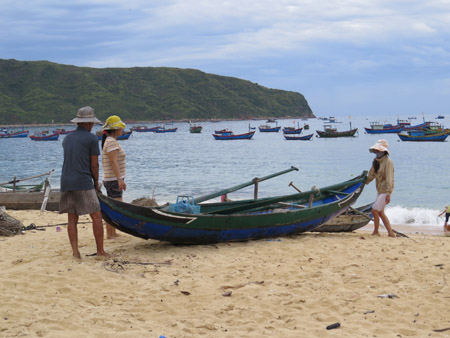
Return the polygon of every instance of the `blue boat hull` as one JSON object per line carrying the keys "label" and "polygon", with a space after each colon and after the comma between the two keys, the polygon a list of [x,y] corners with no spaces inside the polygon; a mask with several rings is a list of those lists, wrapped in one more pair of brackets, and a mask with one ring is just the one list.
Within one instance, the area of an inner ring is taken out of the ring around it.
{"label": "blue boat hull", "polygon": [[449,134],[445,133],[447,134],[432,135],[416,136],[410,135],[398,134],[399,138],[403,141],[427,142],[444,142],[449,135]]}
{"label": "blue boat hull", "polygon": [[[297,234],[310,231],[345,211],[350,206],[354,204],[362,192],[367,172],[356,179],[347,182],[340,192],[334,192],[326,197],[313,202],[311,206],[304,206],[289,204],[281,211],[270,209],[258,211],[256,206],[253,211],[226,214],[226,208],[219,212],[210,211],[214,209],[214,203],[209,206],[201,205],[202,213],[198,214],[174,213],[161,208],[147,208],[129,204],[109,198],[103,195],[98,194],[103,217],[107,222],[120,230],[135,236],[146,239],[152,239],[176,243],[197,244],[252,240]],[[250,203],[264,203],[268,200],[285,201],[293,201],[299,196],[306,197],[315,192],[306,192],[304,193],[258,200],[251,200]],[[237,205],[232,209],[238,209],[250,201],[235,201],[227,204],[227,206]],[[326,192],[327,187],[320,190]]]}

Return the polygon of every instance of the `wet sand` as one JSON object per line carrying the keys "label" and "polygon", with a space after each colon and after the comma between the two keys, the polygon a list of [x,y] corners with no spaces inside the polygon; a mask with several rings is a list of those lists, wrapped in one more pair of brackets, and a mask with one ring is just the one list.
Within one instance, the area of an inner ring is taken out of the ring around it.
{"label": "wet sand", "polygon": [[[72,257],[66,229],[66,216],[54,212],[24,211],[7,211],[10,215],[20,220],[27,226],[32,222],[46,231],[31,230],[15,237],[0,237],[0,337],[26,336],[41,337],[196,337],[450,337],[450,331],[438,332],[432,331],[450,328],[449,306],[450,302],[449,250],[450,238],[436,230],[432,234],[423,229],[394,225],[395,230],[408,234],[409,238],[388,238],[385,230],[381,228],[381,236],[371,236],[372,224],[354,233],[308,233],[293,237],[214,245],[178,246],[151,240],[143,240],[123,233],[117,240],[105,241],[105,249],[115,257],[106,259],[88,255],[96,252],[91,224],[79,224],[81,261]],[[327,331],[326,326],[339,322],[341,327]],[[81,217],[80,222],[88,221],[87,217]]]}

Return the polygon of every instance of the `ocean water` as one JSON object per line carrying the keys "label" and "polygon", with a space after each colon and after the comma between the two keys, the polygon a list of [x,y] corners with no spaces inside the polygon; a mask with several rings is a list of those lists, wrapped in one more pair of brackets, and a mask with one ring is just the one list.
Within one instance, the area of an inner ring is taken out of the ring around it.
{"label": "ocean water", "polygon": [[[252,140],[216,141],[212,136],[214,130],[228,128],[237,134],[248,132],[249,126],[254,127],[265,124],[265,120],[201,122],[203,129],[201,134],[190,134],[188,123],[173,123],[179,130],[175,133],[133,133],[129,140],[121,141],[127,157],[127,190],[124,195],[124,200],[129,202],[138,197],[154,197],[158,203],[175,202],[177,195],[199,196],[239,184],[295,166],[299,170],[259,183],[259,196],[285,195],[296,191],[287,185],[291,182],[302,190],[308,190],[313,186],[321,187],[347,180],[370,168],[374,155],[367,150],[379,139],[384,138],[389,142],[391,155],[395,168],[395,190],[387,212],[393,224],[404,224],[437,227],[443,225],[443,219],[436,217],[450,201],[449,184],[447,172],[449,141],[434,143],[401,142],[396,134],[370,135],[363,130],[373,121],[395,124],[397,118],[404,119],[411,117],[396,117],[336,116],[338,123],[334,124],[338,130],[348,130],[350,126],[358,128],[358,137],[327,139],[315,137],[310,141],[286,141],[281,133],[261,133],[257,130]],[[63,158],[62,135],[58,141],[38,142],[27,139],[0,139],[0,182],[11,180],[14,176],[25,177],[55,169],[51,182],[53,187],[58,188]],[[286,119],[276,121],[283,127],[310,124],[310,130],[304,130],[302,134],[309,134],[322,129],[325,122],[319,119]],[[375,182],[366,187],[356,206],[372,202],[376,198]],[[250,187],[228,194],[231,199],[252,198],[254,189]],[[434,115],[425,119],[449,125],[448,118],[436,121]],[[412,125],[422,123],[422,115],[411,121]],[[45,128],[32,127],[27,129],[32,133]],[[67,125],[62,127],[70,130],[75,126]]]}

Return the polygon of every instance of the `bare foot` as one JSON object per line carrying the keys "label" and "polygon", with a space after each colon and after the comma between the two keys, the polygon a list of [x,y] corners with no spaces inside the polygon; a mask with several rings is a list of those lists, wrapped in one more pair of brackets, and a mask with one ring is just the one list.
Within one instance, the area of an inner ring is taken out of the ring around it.
{"label": "bare foot", "polygon": [[96,256],[101,256],[106,257],[108,258],[112,256],[111,254],[107,253],[104,251],[100,252],[98,252],[97,251]]}
{"label": "bare foot", "polygon": [[380,236],[379,232],[375,232],[375,231],[370,235]]}
{"label": "bare foot", "polygon": [[74,251],[73,253],[73,257],[78,258],[76,259],[81,259],[81,256],[79,251]]}
{"label": "bare foot", "polygon": [[388,234],[389,237],[394,237],[395,239],[396,236],[393,232],[392,234]]}

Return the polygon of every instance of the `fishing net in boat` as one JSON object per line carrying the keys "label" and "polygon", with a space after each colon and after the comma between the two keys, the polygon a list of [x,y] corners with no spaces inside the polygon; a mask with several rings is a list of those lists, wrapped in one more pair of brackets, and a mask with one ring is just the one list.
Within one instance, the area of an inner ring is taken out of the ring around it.
{"label": "fishing net in boat", "polygon": [[0,236],[7,236],[7,237],[16,235],[21,233],[22,228],[24,227],[23,223],[7,214],[4,208],[5,207],[0,207]]}

